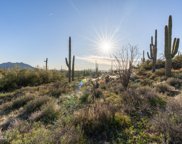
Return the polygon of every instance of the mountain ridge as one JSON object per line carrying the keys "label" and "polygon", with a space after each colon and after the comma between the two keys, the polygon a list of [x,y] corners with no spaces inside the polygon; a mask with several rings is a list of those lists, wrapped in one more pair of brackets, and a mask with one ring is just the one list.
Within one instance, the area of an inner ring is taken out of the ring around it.
{"label": "mountain ridge", "polygon": [[8,69],[17,68],[15,67],[22,69],[31,69],[35,68],[30,65],[22,62],[4,62],[6,63],[1,63],[0,65],[0,69]]}

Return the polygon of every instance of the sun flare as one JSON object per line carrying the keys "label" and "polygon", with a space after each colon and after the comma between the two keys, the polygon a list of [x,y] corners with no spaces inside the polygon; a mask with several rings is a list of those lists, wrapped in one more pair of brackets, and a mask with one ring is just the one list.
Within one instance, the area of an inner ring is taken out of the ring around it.
{"label": "sun flare", "polygon": [[114,47],[113,42],[109,40],[102,40],[99,42],[98,43],[99,46],[97,47],[102,51],[108,53],[112,52],[112,48]]}
{"label": "sun flare", "polygon": [[100,56],[101,55],[109,56],[111,55],[118,49],[120,42],[120,40],[118,38],[118,34],[116,33],[119,33],[115,30],[104,30],[102,31],[96,31],[96,36],[94,40],[91,42],[94,42],[94,47]]}

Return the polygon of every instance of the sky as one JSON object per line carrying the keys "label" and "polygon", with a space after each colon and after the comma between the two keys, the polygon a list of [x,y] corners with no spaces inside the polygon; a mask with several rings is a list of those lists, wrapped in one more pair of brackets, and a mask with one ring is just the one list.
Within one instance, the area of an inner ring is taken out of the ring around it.
{"label": "sky", "polygon": [[[66,68],[65,59],[68,55],[68,39],[70,35],[72,39],[72,52],[76,57],[75,69],[87,69],[94,68],[96,60],[100,65],[100,69],[104,68],[112,53],[116,53],[124,46],[129,44],[137,46],[141,55],[143,50],[149,51],[150,38],[154,33],[156,28],[158,31],[158,57],[162,57],[164,49],[164,27],[167,23],[169,14],[173,16],[173,37],[182,38],[182,1],[180,0],[28,0],[0,0],[0,63],[7,62],[23,62],[34,66],[45,67],[44,59],[49,58],[48,65],[50,69],[57,69]],[[108,52],[100,47],[101,40],[108,39],[105,41],[111,41],[113,49]],[[181,52],[181,43],[179,49]]]}

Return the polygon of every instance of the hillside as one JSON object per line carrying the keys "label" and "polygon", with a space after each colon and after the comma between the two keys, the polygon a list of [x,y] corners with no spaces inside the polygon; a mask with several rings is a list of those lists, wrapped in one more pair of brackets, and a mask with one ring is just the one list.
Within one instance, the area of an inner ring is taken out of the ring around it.
{"label": "hillside", "polygon": [[[38,70],[34,71],[25,70],[16,71],[12,71],[13,75],[2,78],[1,85],[5,82],[13,80],[13,86],[18,84],[20,86],[13,89],[4,89],[7,87],[0,87],[7,91],[0,94],[0,121],[1,135],[0,142],[11,144],[30,144],[35,143],[46,144],[54,144],[58,143],[69,144],[83,144],[126,143],[130,144],[137,143],[162,143],[166,141],[170,143],[173,142],[180,143],[182,140],[181,134],[182,100],[181,94],[182,90],[182,84],[181,69],[176,70],[172,70],[173,76],[170,78],[164,78],[164,68],[158,68],[154,73],[140,66],[134,70],[127,89],[124,88],[116,74],[110,74],[100,73],[96,81],[91,75],[86,77],[75,77],[75,82],[68,83],[64,74],[59,72]],[[21,74],[21,83],[14,81],[13,77],[18,75]],[[27,84],[20,88],[21,84]]]}

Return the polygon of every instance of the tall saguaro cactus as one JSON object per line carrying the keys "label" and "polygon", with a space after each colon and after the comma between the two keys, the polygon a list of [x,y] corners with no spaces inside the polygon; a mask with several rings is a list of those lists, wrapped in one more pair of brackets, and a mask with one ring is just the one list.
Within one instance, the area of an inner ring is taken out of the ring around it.
{"label": "tall saguaro cactus", "polygon": [[172,62],[172,58],[177,54],[179,46],[180,39],[178,38],[174,38],[173,42],[173,46],[172,43],[172,17],[170,14],[168,21],[168,25],[165,26],[165,41],[164,52],[166,60],[165,63],[165,73],[166,77],[170,77],[171,75]]}
{"label": "tall saguaro cactus", "polygon": [[48,59],[47,57],[45,61],[44,61],[46,64],[46,72],[48,69]]}
{"label": "tall saguaro cactus", "polygon": [[157,53],[157,30],[155,30],[155,41],[153,44],[153,36],[151,36],[150,52],[150,55],[147,51],[148,58],[152,60],[152,72],[155,72],[156,67]]}
{"label": "tall saguaro cactus", "polygon": [[68,47],[69,51],[68,58],[69,59],[65,58],[66,64],[68,68],[68,78],[69,82],[74,81],[74,68],[75,60],[75,56],[73,56],[73,61],[71,66],[71,37],[69,37],[69,49]]}

